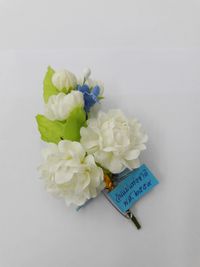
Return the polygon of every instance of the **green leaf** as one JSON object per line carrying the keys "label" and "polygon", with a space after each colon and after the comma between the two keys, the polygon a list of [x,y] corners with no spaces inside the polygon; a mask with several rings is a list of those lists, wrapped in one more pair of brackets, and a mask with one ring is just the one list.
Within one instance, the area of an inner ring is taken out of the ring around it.
{"label": "green leaf", "polygon": [[56,143],[56,144],[63,139],[64,139],[64,123],[59,121],[52,121],[46,118],[45,116],[38,114],[36,117],[36,118],[38,125],[38,129],[41,135],[41,138],[43,141]]}
{"label": "green leaf", "polygon": [[52,81],[52,77],[55,71],[49,66],[44,79],[43,86],[43,96],[45,103],[47,103],[49,98],[51,95],[55,95],[59,93],[59,92],[55,86],[53,85]]}
{"label": "green leaf", "polygon": [[74,141],[79,141],[80,139],[80,129],[84,124],[86,120],[86,114],[82,107],[77,107],[71,112],[65,124],[64,125],[64,139],[66,139]]}
{"label": "green leaf", "polygon": [[86,116],[85,112],[82,107],[76,107],[70,114],[67,120],[60,122],[62,121],[52,121],[48,119],[44,116],[39,114],[36,117],[36,118],[38,125],[38,129],[41,135],[41,138],[43,141],[57,143],[62,140],[65,139],[73,141],[79,141],[80,139],[80,129],[84,124],[86,120]]}

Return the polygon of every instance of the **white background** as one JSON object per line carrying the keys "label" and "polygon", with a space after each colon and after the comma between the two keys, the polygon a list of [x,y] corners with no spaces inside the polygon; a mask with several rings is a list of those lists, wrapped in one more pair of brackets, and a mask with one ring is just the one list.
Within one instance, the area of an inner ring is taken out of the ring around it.
{"label": "white background", "polygon": [[[199,249],[200,245],[199,169],[200,133],[200,45],[200,2],[195,0],[187,1],[159,1],[155,0],[125,1],[22,1],[0,0],[0,83],[1,87],[0,110],[0,216],[0,267],[122,267],[200,267]],[[135,116],[140,119],[149,135],[148,149],[144,152],[141,159],[145,162],[159,179],[160,184],[132,208],[142,225],[142,229],[138,232],[131,223],[119,215],[110,205],[104,197],[100,196],[79,212],[65,206],[63,202],[55,199],[46,193],[36,169],[41,160],[40,151],[44,144],[40,141],[34,117],[38,113],[43,113],[42,90],[42,80],[48,64],[57,69],[66,67],[79,75],[85,66],[91,66],[93,77],[104,81],[106,98],[102,105],[103,109],[120,107],[128,116]]]}

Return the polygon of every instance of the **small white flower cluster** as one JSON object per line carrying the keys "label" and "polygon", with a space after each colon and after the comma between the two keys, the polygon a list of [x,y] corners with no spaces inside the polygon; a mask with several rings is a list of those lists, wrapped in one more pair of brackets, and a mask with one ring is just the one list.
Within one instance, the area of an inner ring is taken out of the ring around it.
{"label": "small white flower cluster", "polygon": [[[112,173],[121,173],[125,168],[134,169],[140,166],[139,158],[140,152],[146,148],[147,135],[143,131],[141,125],[136,119],[127,119],[120,110],[110,110],[106,113],[99,111],[96,116],[94,115],[90,116],[80,130],[81,139],[76,141],[70,140],[62,140],[58,143],[49,143],[43,153],[44,161],[39,169],[42,177],[45,182],[47,190],[55,195],[64,198],[67,205],[74,204],[79,206],[84,204],[88,199],[96,197],[101,190],[105,187],[104,180],[104,171]],[[60,121],[60,122],[67,121],[69,116],[74,109],[78,107],[84,109],[85,102],[83,93],[75,89],[80,83],[80,86],[86,85],[90,88],[99,87],[99,91],[103,92],[103,85],[88,78],[91,72],[88,68],[80,79],[76,79],[75,75],[66,70],[55,72],[52,77],[52,83],[57,89],[59,93],[50,96],[45,106],[45,117],[53,122]]]}

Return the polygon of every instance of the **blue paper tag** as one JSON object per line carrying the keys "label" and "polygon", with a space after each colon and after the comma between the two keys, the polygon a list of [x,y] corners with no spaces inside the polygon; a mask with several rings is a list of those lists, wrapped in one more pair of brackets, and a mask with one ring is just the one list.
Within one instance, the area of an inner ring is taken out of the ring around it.
{"label": "blue paper tag", "polygon": [[145,194],[150,191],[153,187],[159,183],[157,179],[155,177],[150,171],[147,167],[147,166],[143,164],[142,166],[128,174],[124,179],[124,180],[119,183],[108,195],[111,200],[121,212],[125,212],[138,200]]}

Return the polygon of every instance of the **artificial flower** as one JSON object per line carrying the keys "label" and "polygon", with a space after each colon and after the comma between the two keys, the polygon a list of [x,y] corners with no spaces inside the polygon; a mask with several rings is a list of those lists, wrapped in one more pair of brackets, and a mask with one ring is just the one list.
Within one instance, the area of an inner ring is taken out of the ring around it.
{"label": "artificial flower", "polygon": [[99,90],[98,98],[102,98],[103,97],[104,87],[103,83],[100,81],[94,80],[90,78],[89,78],[91,74],[91,70],[89,68],[85,68],[83,71],[83,72],[81,76],[78,80],[78,82],[77,82],[79,86],[87,85],[89,89],[89,91],[92,91],[92,89],[98,86]]}
{"label": "artificial flower", "polygon": [[60,70],[55,72],[52,77],[52,82],[55,87],[60,91],[64,91],[66,93],[73,89],[75,89],[77,85],[77,81],[76,76],[72,73],[66,70]]}
{"label": "artificial flower", "polygon": [[85,80],[86,81],[89,77],[91,74],[91,70],[89,68],[85,68],[83,71],[83,76],[82,74],[83,80],[83,84]]}
{"label": "artificial flower", "polygon": [[88,85],[89,89],[90,87],[90,90],[96,86],[98,86],[100,90],[99,93],[99,97],[102,98],[103,96],[104,90],[104,86],[103,82],[99,81],[100,80],[95,80],[88,78],[87,80],[86,78],[85,84]]}
{"label": "artificial flower", "polygon": [[89,199],[96,197],[103,188],[105,186],[103,180],[103,169],[97,166],[92,155],[87,155],[83,147],[79,142],[74,142],[65,140],[59,142],[58,145],[52,143],[48,144],[46,148],[43,152],[44,162],[39,168],[42,177],[45,182],[46,187],[48,191],[59,197],[64,198],[67,205],[74,204],[78,205],[78,206],[82,205]]}
{"label": "artificial flower", "polygon": [[104,168],[108,170],[113,173],[117,173],[122,172],[125,168],[134,169],[140,166],[139,158],[140,152],[146,148],[144,143],[147,141],[147,135],[143,131],[139,122],[135,119],[129,119],[125,117],[123,113],[119,110],[111,110],[106,113],[100,111],[97,116],[97,118],[92,118],[87,120],[87,127],[81,127],[81,143],[89,155],[91,153],[94,157],[96,162],[100,164]]}
{"label": "artificial flower", "polygon": [[84,107],[84,104],[83,95],[81,92],[77,91],[72,91],[68,94],[60,93],[59,94],[50,96],[48,100],[47,104],[45,104],[45,115],[48,119],[53,121],[55,120],[59,120],[61,121],[67,119],[72,110],[73,110],[78,107]]}
{"label": "artificial flower", "polygon": [[91,107],[96,103],[98,102],[98,98],[100,91],[100,90],[99,86],[95,86],[90,92],[90,90],[88,85],[84,84],[85,85],[78,85],[78,91],[79,91],[83,94],[84,100],[84,105],[85,111],[88,113],[89,112]]}

